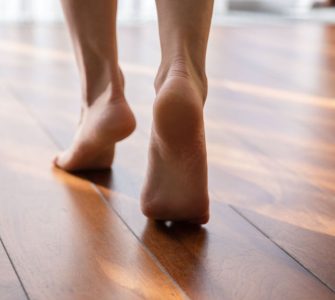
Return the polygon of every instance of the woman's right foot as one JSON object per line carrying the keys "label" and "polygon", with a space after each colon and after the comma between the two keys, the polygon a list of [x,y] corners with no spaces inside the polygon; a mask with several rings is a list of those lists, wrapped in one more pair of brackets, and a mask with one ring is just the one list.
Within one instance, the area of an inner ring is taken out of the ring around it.
{"label": "woman's right foot", "polygon": [[157,220],[186,221],[199,224],[207,223],[209,218],[209,203],[207,183],[207,163],[203,113],[204,100],[206,92],[192,76],[177,68],[170,72],[159,86],[154,106],[154,114],[149,154],[149,162],[146,181],[142,193],[141,199],[142,211],[146,216]]}

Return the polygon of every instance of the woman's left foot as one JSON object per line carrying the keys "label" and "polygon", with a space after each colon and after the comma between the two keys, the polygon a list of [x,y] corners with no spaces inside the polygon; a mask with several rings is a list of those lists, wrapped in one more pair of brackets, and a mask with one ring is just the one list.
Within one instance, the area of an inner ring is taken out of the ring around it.
{"label": "woman's left foot", "polygon": [[136,126],[136,122],[133,114],[125,99],[123,98],[111,101],[108,99],[101,97],[90,106],[86,107],[82,110],[81,120],[76,133],[73,143],[70,148],[59,154],[54,158],[54,165],[67,171],[94,170],[109,169],[113,161],[114,153],[115,143],[129,136],[134,130]]}

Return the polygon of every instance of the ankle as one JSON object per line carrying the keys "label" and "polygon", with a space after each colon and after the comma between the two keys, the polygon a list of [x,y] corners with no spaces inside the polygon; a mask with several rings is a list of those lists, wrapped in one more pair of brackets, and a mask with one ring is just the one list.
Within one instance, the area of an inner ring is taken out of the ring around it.
{"label": "ankle", "polygon": [[97,102],[111,102],[111,103],[123,101],[125,100],[124,93],[124,77],[122,72],[119,68],[119,72],[102,72],[99,77],[96,77],[90,80],[83,85],[83,92],[84,106],[88,108],[93,105]]}
{"label": "ankle", "polygon": [[207,77],[203,66],[199,66],[195,63],[191,61],[191,59],[186,56],[179,55],[175,57],[169,62],[162,62],[157,73],[154,84],[155,86],[156,93],[158,92],[166,80],[172,78],[180,77],[194,82],[198,90],[202,97],[204,102],[205,102],[207,95],[208,84],[207,83]]}

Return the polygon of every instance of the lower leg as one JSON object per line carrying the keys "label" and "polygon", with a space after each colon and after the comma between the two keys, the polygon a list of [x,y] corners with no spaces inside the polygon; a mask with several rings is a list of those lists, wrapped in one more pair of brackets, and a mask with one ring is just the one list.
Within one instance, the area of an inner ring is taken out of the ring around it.
{"label": "lower leg", "polygon": [[114,153],[114,143],[128,136],[134,129],[135,125],[134,117],[124,97],[124,85],[123,76],[118,64],[116,32],[116,16],[117,4],[116,0],[102,0],[97,2],[92,0],[62,0],[63,9],[65,14],[72,40],[80,73],[83,99],[81,120],[73,143],[70,148],[56,157],[55,164],[60,167],[67,170],[96,169],[109,168],[112,162]]}
{"label": "lower leg", "polygon": [[147,181],[142,192],[142,210],[149,217],[166,220],[185,220],[198,223],[204,223],[208,221],[209,214],[208,208],[207,171],[206,149],[204,132],[203,107],[207,93],[207,84],[205,70],[205,63],[207,44],[213,5],[213,1],[175,0],[156,0],[159,22],[159,28],[162,52],[162,61],[155,81],[156,95],[154,107],[154,116],[151,140]]}

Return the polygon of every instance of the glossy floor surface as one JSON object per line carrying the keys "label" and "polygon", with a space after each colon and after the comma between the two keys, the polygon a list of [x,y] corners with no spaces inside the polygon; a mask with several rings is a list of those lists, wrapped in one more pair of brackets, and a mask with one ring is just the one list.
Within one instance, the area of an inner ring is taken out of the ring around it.
{"label": "glossy floor surface", "polygon": [[51,160],[55,153],[69,145],[78,120],[80,105],[80,90],[76,68],[67,33],[63,26],[0,26],[0,299],[186,299],[335,299],[335,27],[297,23],[279,26],[213,27],[208,54],[209,97],[206,106],[206,134],[208,145],[209,177],[211,204],[211,218],[208,224],[200,228],[179,224],[150,222],[140,212],[139,195],[144,176],[154,94],[153,81],[160,57],[156,26],[120,27],[119,35],[121,64],[127,79],[127,96],[138,120],[138,126],[134,134],[118,145],[113,171],[69,174],[51,167]]}

